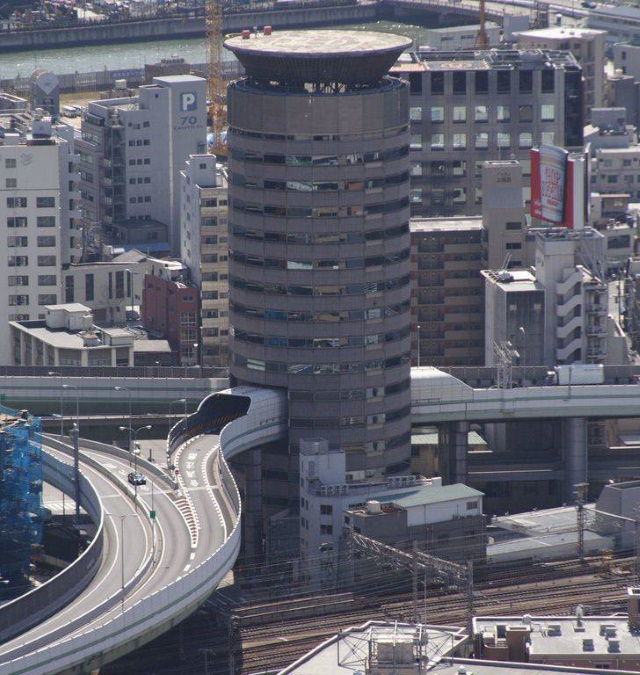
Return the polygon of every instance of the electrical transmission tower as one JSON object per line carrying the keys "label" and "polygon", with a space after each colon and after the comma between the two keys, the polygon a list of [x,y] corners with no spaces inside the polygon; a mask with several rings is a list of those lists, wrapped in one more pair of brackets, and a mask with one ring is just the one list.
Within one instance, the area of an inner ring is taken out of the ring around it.
{"label": "electrical transmission tower", "polygon": [[496,366],[496,386],[500,389],[511,389],[513,385],[513,362],[519,357],[517,350],[514,349],[511,343],[507,342],[494,342],[493,347],[494,355]]}

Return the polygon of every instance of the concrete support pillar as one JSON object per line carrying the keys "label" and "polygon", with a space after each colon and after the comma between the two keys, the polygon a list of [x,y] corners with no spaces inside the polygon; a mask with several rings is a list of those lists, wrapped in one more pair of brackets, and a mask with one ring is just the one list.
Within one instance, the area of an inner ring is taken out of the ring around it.
{"label": "concrete support pillar", "polygon": [[242,497],[243,510],[242,521],[242,545],[240,557],[256,562],[256,556],[263,555],[262,483],[262,450],[248,450],[232,460],[232,468],[237,481],[243,486]]}
{"label": "concrete support pillar", "polygon": [[439,432],[439,458],[440,472],[445,483],[467,483],[467,460],[468,444],[469,422],[453,422],[441,425]]}
{"label": "concrete support pillar", "polygon": [[575,499],[575,485],[579,483],[588,482],[587,423],[586,418],[568,418],[563,423],[563,432],[565,483],[564,500],[568,503],[573,503]]}

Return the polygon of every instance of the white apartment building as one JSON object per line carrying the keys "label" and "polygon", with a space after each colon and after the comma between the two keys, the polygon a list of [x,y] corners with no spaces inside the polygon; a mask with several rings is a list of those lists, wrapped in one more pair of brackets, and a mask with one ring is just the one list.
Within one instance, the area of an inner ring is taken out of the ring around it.
{"label": "white apartment building", "polygon": [[82,138],[77,142],[80,164],[83,205],[90,223],[104,224],[106,232],[112,243],[144,244],[149,248],[164,242],[175,255],[179,255],[180,237],[181,187],[180,172],[190,154],[206,152],[206,79],[190,75],[171,75],[153,78],[153,84],[140,87],[138,96],[103,100],[90,102],[82,120]]}
{"label": "white apartment building", "polygon": [[122,262],[97,262],[73,264],[63,270],[62,275],[63,292],[60,299],[65,303],[80,303],[90,308],[95,322],[102,326],[107,326],[123,324],[138,312],[141,302],[144,277],[149,267],[149,258],[139,262],[132,261]]}
{"label": "white apartment building", "polygon": [[11,348],[12,365],[74,366],[82,367],[93,366],[134,366],[134,334],[122,328],[100,328],[94,325],[90,308],[77,303],[46,306],[44,319],[32,321],[12,321],[9,325],[11,333],[9,344]]}
{"label": "white apartment building", "polygon": [[[607,355],[607,335],[608,297],[606,283],[592,270],[603,269],[604,247],[604,237],[598,232],[589,228],[577,232],[559,228],[538,231],[535,263],[536,277],[545,290],[545,309],[544,362],[549,365],[578,362],[591,363],[604,363]],[[580,258],[589,265],[575,264]]]}
{"label": "white apartment building", "polygon": [[201,318],[200,335],[202,365],[226,367],[228,363],[228,342],[229,330],[228,307],[228,270],[227,179],[225,170],[217,164],[215,155],[191,155],[181,174],[181,259],[190,272],[191,281],[200,291]]}
{"label": "white apartment building", "polygon": [[61,300],[62,286],[62,266],[78,260],[81,254],[81,220],[77,204],[81,193],[76,191],[75,155],[69,142],[55,134],[50,119],[38,114],[34,117],[31,128],[25,133],[16,133],[9,128],[9,119],[3,119],[0,123],[8,126],[0,145],[0,243],[5,252],[0,257],[0,282],[5,290],[0,305],[0,364],[11,364],[9,321],[28,321],[44,319],[47,305],[56,305]]}
{"label": "white apartment building", "polygon": [[571,52],[581,66],[584,84],[583,97],[585,120],[590,119],[590,112],[593,107],[603,106],[604,86],[605,44],[606,31],[579,27],[552,26],[547,28],[526,31],[515,34],[518,46],[524,49],[534,48],[567,51]]}

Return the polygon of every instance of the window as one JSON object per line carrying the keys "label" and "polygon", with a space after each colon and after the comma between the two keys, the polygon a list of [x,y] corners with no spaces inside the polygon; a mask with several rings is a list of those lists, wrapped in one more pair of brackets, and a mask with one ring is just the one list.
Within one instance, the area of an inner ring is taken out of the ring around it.
{"label": "window", "polygon": [[440,133],[431,134],[431,139],[430,144],[431,150],[444,150],[444,134]]}
{"label": "window", "polygon": [[511,221],[506,223],[505,228],[507,230],[521,230],[522,226],[521,222],[513,221]]}
{"label": "window", "polygon": [[435,123],[439,123],[444,121],[444,106],[431,106],[430,110],[431,122]]}
{"label": "window", "polygon": [[453,191],[453,200],[452,198],[453,203],[459,204],[466,203],[467,199],[466,192],[466,188],[454,188]]}
{"label": "window", "polygon": [[418,133],[416,134],[411,134],[410,139],[410,150],[422,150],[422,134]]}
{"label": "window", "polygon": [[555,89],[555,74],[553,70],[543,70],[541,74],[541,91],[543,94],[548,93],[554,93]]}
{"label": "window", "polygon": [[541,121],[547,122],[551,122],[555,120],[555,108],[554,104],[541,104]]}
{"label": "window", "polygon": [[553,131],[543,131],[541,134],[541,143],[543,144],[552,145],[554,144],[555,136],[555,132]]}
{"label": "window", "polygon": [[498,122],[510,122],[510,107],[507,105],[497,105],[496,108],[496,117]]}
{"label": "window", "polygon": [[28,256],[8,256],[8,266],[13,267],[28,266]]}
{"label": "window", "polygon": [[332,525],[321,525],[320,528],[320,533],[323,534],[329,535],[333,534],[333,529]]}
{"label": "window", "polygon": [[115,298],[125,298],[124,279],[124,275],[125,275],[124,271],[118,271],[115,273],[116,285],[115,283],[116,293]]}
{"label": "window", "polygon": [[467,116],[467,110],[466,106],[453,106],[453,123],[462,123],[466,122]]}
{"label": "window", "polygon": [[461,95],[466,94],[466,72],[454,71],[453,74],[453,95]]}
{"label": "window", "polygon": [[25,305],[29,305],[29,295],[9,295],[9,305],[12,306]]}
{"label": "window", "polygon": [[17,179],[15,178],[6,178],[5,181],[5,187],[8,188],[16,188],[17,186]]}
{"label": "window", "polygon": [[54,286],[57,284],[56,275],[38,275],[38,286]]}
{"label": "window", "polygon": [[38,266],[56,266],[56,256],[37,256],[37,262]]}
{"label": "window", "polygon": [[475,149],[488,149],[489,136],[487,132],[481,132],[475,134]]}
{"label": "window", "polygon": [[422,93],[422,73],[409,73],[410,93],[414,94],[417,93]]}
{"label": "window", "polygon": [[6,201],[7,205],[7,208],[27,208],[27,197],[8,197]]}
{"label": "window", "polygon": [[476,509],[478,505],[476,500],[473,501],[470,501],[466,502],[466,509],[467,511]]}
{"label": "window", "polygon": [[484,71],[477,71],[474,78],[475,90],[475,94],[487,94],[489,89],[489,81],[488,72]]}
{"label": "window", "polygon": [[431,73],[431,79],[430,86],[432,95],[440,95],[444,94],[444,72],[439,71],[435,71]]}
{"label": "window", "polygon": [[532,132],[521,132],[519,135],[519,148],[532,148]]}
{"label": "window", "polygon": [[422,118],[422,108],[420,107],[410,107],[410,120],[413,121],[420,121]]}
{"label": "window", "polygon": [[519,105],[519,120],[522,124],[522,122],[533,122],[533,106],[528,104],[524,105]]}
{"label": "window", "polygon": [[9,169],[12,168],[17,168],[17,160],[14,158],[6,158],[5,161],[5,168]]}
{"label": "window", "polygon": [[497,94],[506,94],[510,93],[511,89],[511,71],[497,71]]}
{"label": "window", "polygon": [[452,163],[452,173],[454,176],[458,176],[462,177],[466,176],[466,160],[454,160]]}
{"label": "window", "polygon": [[74,303],[74,279],[72,275],[66,275],[65,278],[65,303]]}
{"label": "window", "polygon": [[55,207],[55,197],[36,197],[36,208],[50,208]]}
{"label": "window", "polygon": [[94,301],[94,274],[90,273],[85,276],[85,301]]}
{"label": "window", "polygon": [[25,236],[7,236],[7,246],[11,248],[14,247],[28,247],[28,238]]}
{"label": "window", "polygon": [[421,176],[423,172],[422,171],[422,164],[420,163],[412,163],[410,173],[411,176]]}
{"label": "window", "polygon": [[521,243],[513,242],[509,242],[505,245],[506,250],[520,250],[522,247]]}
{"label": "window", "polygon": [[477,123],[488,122],[488,107],[485,105],[476,105],[474,109],[475,122]]}
{"label": "window", "polygon": [[466,149],[467,145],[467,140],[466,142],[467,137],[466,133],[453,133],[453,149],[462,150]]}
{"label": "window", "polygon": [[511,134],[504,132],[497,132],[497,148],[506,148],[510,147],[511,143]]}
{"label": "window", "polygon": [[27,217],[7,217],[7,228],[27,228]]}
{"label": "window", "polygon": [[320,514],[323,515],[332,515],[333,511],[333,509],[332,505],[328,504],[321,504],[320,507]]}
{"label": "window", "polygon": [[56,240],[55,236],[37,236],[37,247],[54,247],[56,244]]}
{"label": "window", "polygon": [[29,277],[25,275],[21,275],[19,276],[8,276],[8,286],[29,286]]}
{"label": "window", "polygon": [[38,297],[38,305],[52,305],[57,304],[57,298],[56,294],[39,294]]}
{"label": "window", "polygon": [[37,227],[42,228],[56,227],[56,220],[55,216],[37,216]]}
{"label": "window", "polygon": [[519,93],[524,94],[528,93],[532,93],[533,85],[533,72],[529,70],[519,70]]}

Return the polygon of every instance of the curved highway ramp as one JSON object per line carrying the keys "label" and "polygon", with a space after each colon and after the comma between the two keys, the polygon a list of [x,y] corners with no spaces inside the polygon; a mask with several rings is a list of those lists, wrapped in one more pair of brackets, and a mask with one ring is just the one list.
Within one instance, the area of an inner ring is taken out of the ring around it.
{"label": "curved highway ramp", "polygon": [[[239,386],[204,398],[197,411],[177,424],[171,431],[167,443],[167,460],[177,468],[172,478],[156,465],[141,460],[148,483],[136,491],[127,481],[129,454],[112,446],[81,440],[82,504],[97,525],[96,537],[80,558],[45,585],[0,608],[0,674],[80,673],[95,669],[165,632],[195,610],[210,594],[232,568],[239,551],[241,506],[238,490],[225,459],[286,435],[286,399],[281,392]],[[72,495],[73,473],[71,448],[61,439],[46,436],[42,443],[47,452],[47,480]]]}

